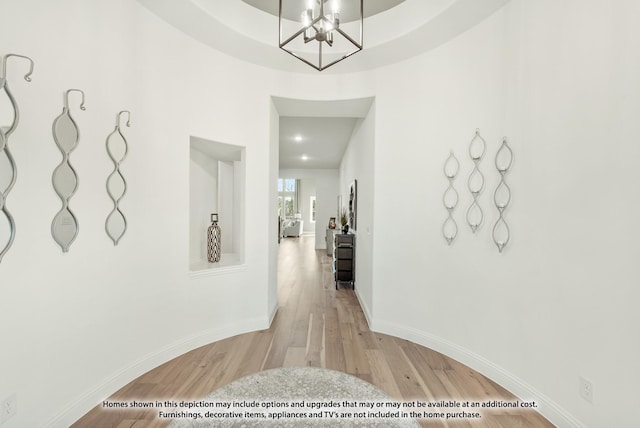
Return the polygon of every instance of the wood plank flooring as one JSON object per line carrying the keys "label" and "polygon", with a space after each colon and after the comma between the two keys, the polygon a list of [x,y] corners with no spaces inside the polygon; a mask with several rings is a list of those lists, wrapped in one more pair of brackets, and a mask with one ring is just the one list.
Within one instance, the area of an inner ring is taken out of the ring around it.
{"label": "wood plank flooring", "polygon": [[[485,401],[494,399],[507,401],[516,399],[508,391],[466,366],[434,351],[408,341],[370,331],[355,294],[351,289],[336,289],[330,273],[329,260],[324,251],[314,251],[315,236],[303,236],[299,238],[285,238],[281,243],[278,261],[279,283],[279,310],[270,328],[229,338],[198,348],[160,366],[136,379],[113,395],[109,400],[177,400],[202,398],[215,389],[241,377],[266,369],[291,366],[318,366],[349,373],[375,385],[395,399],[430,401],[445,399]],[[456,428],[479,427],[495,428],[554,427],[534,410],[501,409],[483,412],[482,419],[449,421],[443,420],[420,420],[422,427]],[[106,410],[99,405],[76,422],[72,427],[154,428],[168,426],[167,420],[158,420],[156,410]]]}

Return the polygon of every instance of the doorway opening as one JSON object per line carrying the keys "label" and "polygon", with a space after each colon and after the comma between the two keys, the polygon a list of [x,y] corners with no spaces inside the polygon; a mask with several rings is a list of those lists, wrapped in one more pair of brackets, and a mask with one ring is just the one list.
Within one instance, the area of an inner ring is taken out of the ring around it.
{"label": "doorway opening", "polygon": [[[274,157],[271,174],[273,181],[272,201],[274,222],[274,238],[270,260],[270,283],[269,302],[275,310],[278,298],[278,282],[277,266],[282,236],[282,218],[286,219],[292,215],[302,220],[301,234],[308,233],[313,234],[313,247],[318,257],[329,257],[327,240],[334,235],[328,225],[335,222],[340,228],[340,202],[348,201],[348,186],[357,176],[360,163],[372,164],[372,141],[368,131],[363,138],[362,125],[368,117],[367,127],[372,126],[373,120],[370,113],[374,97],[342,100],[319,101],[272,97],[271,136],[271,152]],[[366,148],[371,151],[363,160],[353,156],[346,166],[342,163],[348,148],[357,132],[360,140],[367,139]],[[299,186],[297,200],[295,193],[287,193],[287,178]],[[364,257],[370,257],[368,249],[371,239],[364,239]],[[366,175],[372,171],[372,166],[367,166]]]}

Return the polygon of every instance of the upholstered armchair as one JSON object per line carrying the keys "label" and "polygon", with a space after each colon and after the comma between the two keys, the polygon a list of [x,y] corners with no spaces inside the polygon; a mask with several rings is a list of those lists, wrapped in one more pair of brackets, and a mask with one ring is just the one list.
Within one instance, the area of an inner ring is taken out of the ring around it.
{"label": "upholstered armchair", "polygon": [[298,219],[291,219],[283,221],[283,236],[286,237],[297,236],[297,237],[301,235],[303,228],[303,221]]}

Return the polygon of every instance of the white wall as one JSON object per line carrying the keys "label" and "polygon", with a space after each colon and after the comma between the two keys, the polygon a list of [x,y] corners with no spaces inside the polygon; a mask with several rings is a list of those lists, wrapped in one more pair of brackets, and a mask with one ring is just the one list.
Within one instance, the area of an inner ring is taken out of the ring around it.
{"label": "white wall", "polygon": [[239,262],[244,264],[245,242],[245,235],[244,235],[246,216],[245,215],[245,191],[246,173],[244,160],[245,152],[243,149],[240,153],[241,159],[233,162],[234,166],[233,171],[233,186],[234,190],[233,201],[233,216],[231,244],[232,251],[239,257]]}
{"label": "white wall", "polygon": [[[17,393],[18,414],[2,427],[66,426],[125,383],[169,358],[206,343],[235,334],[267,327],[275,307],[267,292],[276,281],[267,279],[270,265],[268,211],[271,162],[278,163],[270,148],[270,90],[256,76],[272,81],[271,73],[216,53],[171,28],[134,1],[58,0],[54,2],[2,0],[0,8],[7,19],[0,29],[2,54],[13,52],[32,56],[36,64],[31,84],[22,79],[28,64],[17,61],[8,64],[9,81],[21,110],[21,124],[9,143],[18,164],[18,180],[9,200],[17,225],[16,243],[0,264],[0,398]],[[246,237],[245,266],[237,272],[189,279],[189,146],[190,134],[246,147]],[[72,100],[72,113],[80,128],[80,144],[70,158],[79,175],[80,186],[70,205],[80,221],[79,237],[64,255],[50,236],[50,222],[61,205],[51,186],[51,174],[61,157],[51,137],[51,122],[62,110],[63,90],[78,87],[86,92],[86,112],[79,111],[77,99]],[[111,208],[104,183],[113,166],[105,151],[105,138],[113,129],[117,111],[131,109],[131,128],[125,129],[131,149],[121,168],[130,188],[120,204],[130,227],[116,248],[104,232],[104,221]],[[252,117],[250,128],[244,121]]]}
{"label": "white wall", "polygon": [[370,323],[373,318],[374,285],[373,281],[374,213],[374,191],[376,187],[376,181],[381,180],[374,170],[374,163],[376,132],[376,104],[374,103],[365,118],[358,120],[342,160],[340,168],[340,193],[342,197],[342,206],[348,210],[349,196],[349,189],[354,180],[357,180],[356,203],[356,244],[355,289],[366,316]]}
{"label": "white wall", "polygon": [[[349,99],[376,96],[374,115],[366,118],[352,144],[374,144],[343,166],[344,181],[334,187],[343,193],[352,178],[359,179],[358,254],[369,248],[371,288],[355,285],[376,329],[426,343],[481,370],[520,394],[536,398],[558,426],[633,426],[638,373],[632,369],[640,358],[637,325],[639,231],[633,226],[640,214],[637,130],[640,81],[638,50],[640,5],[634,1],[514,1],[476,28],[428,54],[371,72],[346,75],[280,73],[238,61],[193,42],[130,0],[103,2],[95,0],[0,0],[5,19],[0,29],[3,51],[32,55],[37,64],[32,83],[22,81],[25,65],[9,64],[9,80],[21,109],[21,124],[9,143],[18,164],[18,181],[8,200],[17,223],[16,243],[0,265],[0,338],[0,398],[17,392],[20,412],[5,427],[66,425],[123,384],[172,356],[221,337],[266,327],[276,307],[278,116],[270,96],[314,100]],[[189,134],[246,147],[246,261],[243,271],[189,280],[188,198]],[[81,131],[81,142],[71,159],[80,176],[80,189],[71,202],[80,222],[80,236],[64,256],[50,237],[50,222],[60,206],[49,180],[60,155],[51,138],[51,121],[60,113],[63,91],[74,86],[87,91],[87,112],[72,109]],[[111,207],[103,185],[112,167],[103,147],[118,110],[132,110],[132,127],[127,129],[131,151],[121,168],[130,186],[121,204],[130,228],[115,249],[104,232],[104,220]],[[491,159],[503,134],[509,136],[516,158],[509,180],[514,196],[506,216],[513,230],[512,242],[501,256],[490,241],[492,188],[497,182]],[[488,184],[481,198],[488,217],[477,237],[464,228],[463,214],[470,199],[464,190],[470,162],[466,157],[467,144],[478,126],[490,145],[483,166]],[[455,216],[462,231],[453,247],[446,247],[439,228],[447,216],[440,200],[446,185],[441,166],[452,148],[461,159],[460,204]],[[594,404],[583,402],[576,391],[580,374],[594,383]],[[373,155],[373,169],[362,163]],[[368,226],[372,237],[360,236]]]}
{"label": "white wall", "polygon": [[[523,397],[534,397],[558,426],[632,426],[637,422],[633,404],[640,375],[632,369],[640,358],[640,342],[637,337],[640,272],[637,267],[639,232],[635,225],[640,214],[639,171],[633,164],[640,156],[637,140],[637,118],[640,113],[640,59],[638,52],[640,4],[630,1],[513,1],[490,19],[450,43],[422,57],[378,71],[378,81],[393,81],[394,85],[380,85],[376,95],[376,166],[373,327],[427,344],[478,368]],[[508,137],[515,156],[513,171],[507,177],[514,196],[505,216],[512,230],[512,241],[501,255],[489,237],[497,215],[491,196],[498,178],[492,161],[503,134]],[[489,144],[482,166],[488,184],[481,198],[487,221],[475,237],[465,225],[464,214],[470,200],[465,182],[472,167],[466,148],[477,126]],[[447,215],[441,199],[447,183],[441,170],[451,148],[461,160],[461,174],[455,182],[462,199],[454,215],[461,231],[452,248],[445,244],[440,228]],[[578,395],[579,375],[594,382],[594,403],[587,403]],[[413,201],[399,210],[396,202]]]}
{"label": "white wall", "polygon": [[191,147],[190,152],[190,176],[189,197],[190,205],[189,213],[190,219],[189,223],[190,233],[190,264],[207,260],[207,229],[210,224],[211,213],[218,213],[218,161]]}
{"label": "white wall", "polygon": [[[637,25],[640,14],[640,3],[633,1],[567,1],[559,8],[551,1],[534,4],[521,0],[507,11],[514,42],[509,51],[521,81],[510,81],[506,110],[513,114],[509,129],[523,146],[520,163],[523,198],[520,214],[535,219],[539,226],[522,231],[523,257],[517,266],[529,277],[523,284],[537,291],[531,301],[533,308],[544,309],[544,314],[529,334],[546,349],[564,349],[539,384],[571,412],[591,426],[631,426],[637,423],[636,407],[640,373],[630,369],[640,360],[640,342],[637,329],[640,319],[635,303],[640,297],[640,271],[637,262],[640,251],[640,232],[635,225],[640,214],[640,195],[637,191],[640,173],[634,162],[640,155],[637,139],[637,119],[640,114],[640,30]],[[594,406],[585,403],[576,393],[575,380],[579,374],[591,380],[594,386]],[[535,379],[545,368],[521,365],[518,369],[526,379]],[[553,29],[542,35],[538,29],[544,24]],[[524,261],[536,256],[536,267]]]}
{"label": "white wall", "polygon": [[235,173],[234,168],[235,162],[224,162],[220,161],[218,166],[220,187],[218,195],[218,208],[220,224],[221,229],[226,232],[224,237],[222,237],[223,241],[221,249],[223,253],[235,253],[234,244],[233,231],[236,226],[234,216],[234,202],[236,190],[234,185],[235,179]]}
{"label": "white wall", "polygon": [[267,215],[269,226],[266,230],[267,238],[267,252],[269,257],[267,269],[268,269],[268,286],[266,292],[266,297],[270,311],[269,315],[271,320],[275,317],[278,306],[278,290],[277,283],[279,234],[280,227],[278,215],[278,189],[279,167],[279,116],[272,98],[270,96],[268,100],[269,134],[269,156],[270,160],[269,165],[268,178],[265,191],[268,196]]}
{"label": "white wall", "polygon": [[313,179],[300,179],[300,203],[299,210],[302,216],[303,222],[303,232],[308,232],[315,233],[315,222],[311,223],[310,218],[311,211],[310,204],[310,198],[316,195],[315,180]]}
{"label": "white wall", "polygon": [[325,240],[326,230],[330,217],[335,217],[337,209],[338,181],[338,170],[328,169],[281,169],[279,173],[279,177],[289,177],[315,181],[315,189],[317,209],[316,214],[317,220],[314,226],[315,240],[315,249],[326,249],[326,244]]}

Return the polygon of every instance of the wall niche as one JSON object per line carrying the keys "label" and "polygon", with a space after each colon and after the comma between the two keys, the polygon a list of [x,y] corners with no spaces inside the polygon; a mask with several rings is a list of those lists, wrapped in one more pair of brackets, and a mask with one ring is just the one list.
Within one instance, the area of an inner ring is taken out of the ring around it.
{"label": "wall niche", "polygon": [[[192,136],[190,140],[190,210],[189,214],[190,224],[190,272],[192,276],[214,274],[234,270],[244,265],[244,237],[245,147],[218,142]],[[221,258],[219,262],[209,263],[207,259],[207,231],[211,223],[211,213],[217,213],[221,230]]]}

